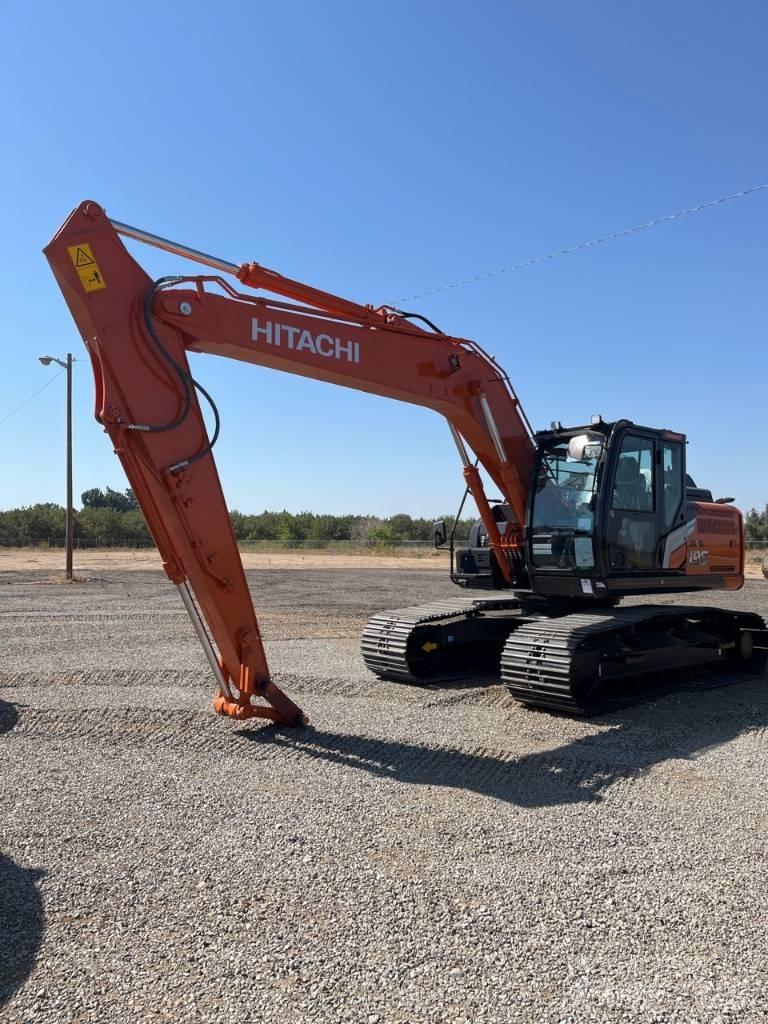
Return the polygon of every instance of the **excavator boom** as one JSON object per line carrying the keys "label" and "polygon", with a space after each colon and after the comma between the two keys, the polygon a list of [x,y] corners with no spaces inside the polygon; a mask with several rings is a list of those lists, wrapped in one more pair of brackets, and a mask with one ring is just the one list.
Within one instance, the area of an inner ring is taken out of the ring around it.
{"label": "excavator boom", "polygon": [[[447,419],[462,460],[464,476],[477,505],[503,578],[509,586],[524,569],[522,535],[536,449],[530,428],[503,370],[476,343],[421,328],[395,309],[360,305],[292,280],[253,263],[232,264],[109,219],[97,202],[85,201],[76,208],[44,251],[89,353],[96,384],[95,415],[111,438],[161,555],[166,573],[179,589],[217,680],[216,710],[236,718],[259,716],[291,724],[306,721],[302,711],[271,681],[264,648],[212,452],[215,437],[209,438],[197,397],[208,393],[192,378],[187,352],[221,355],[433,408]],[[174,277],[154,283],[124,247],[120,234],[151,244],[235,277],[245,286],[267,290],[280,298],[243,293],[222,276]],[[501,535],[467,445],[498,488],[517,520]]]}

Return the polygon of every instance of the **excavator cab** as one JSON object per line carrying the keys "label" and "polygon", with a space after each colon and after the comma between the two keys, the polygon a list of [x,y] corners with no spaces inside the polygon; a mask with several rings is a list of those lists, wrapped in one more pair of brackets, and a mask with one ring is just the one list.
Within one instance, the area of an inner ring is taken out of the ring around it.
{"label": "excavator cab", "polygon": [[[693,549],[689,561],[689,544],[702,508],[710,508],[705,521],[715,533],[738,539],[738,514],[721,503],[713,503],[711,492],[697,487],[686,471],[684,434],[636,425],[627,419],[608,424],[597,418],[590,424],[565,429],[559,424],[536,434],[537,449],[525,534],[524,568],[512,585],[512,589],[552,598],[576,599],[591,604],[601,600],[612,603],[623,595],[726,587],[741,572],[738,557],[710,563],[708,550]],[[466,588],[502,589],[506,586],[481,521],[473,529],[468,547],[457,551],[453,581]],[[498,504],[492,510],[503,537],[512,518],[508,504]],[[697,564],[709,572],[691,573]]]}
{"label": "excavator cab", "polygon": [[587,426],[538,432],[538,452],[526,534],[526,557],[530,585],[534,593],[550,596],[601,598],[636,593],[698,589],[705,581],[688,578],[686,558],[671,559],[671,544],[678,540],[675,550],[684,547],[686,524],[696,522],[695,500],[712,500],[711,494],[696,487],[686,473],[684,434],[640,426],[626,420],[608,424],[598,420]]}
{"label": "excavator cab", "polygon": [[[537,593],[572,597],[609,591],[607,577],[658,570],[657,547],[661,532],[656,497],[657,444],[660,432],[625,424],[604,424],[600,422],[565,430],[559,427],[537,434],[538,455],[529,509],[526,550],[531,587]],[[681,452],[683,439],[677,436],[676,443]],[[678,486],[676,505],[680,506],[680,490]]]}

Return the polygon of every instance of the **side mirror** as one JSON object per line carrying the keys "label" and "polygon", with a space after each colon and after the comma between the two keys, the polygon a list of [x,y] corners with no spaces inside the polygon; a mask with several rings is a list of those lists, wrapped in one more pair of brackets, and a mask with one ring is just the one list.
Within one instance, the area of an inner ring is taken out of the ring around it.
{"label": "side mirror", "polygon": [[444,520],[441,520],[433,524],[434,544],[435,548],[440,548],[446,543],[446,525]]}

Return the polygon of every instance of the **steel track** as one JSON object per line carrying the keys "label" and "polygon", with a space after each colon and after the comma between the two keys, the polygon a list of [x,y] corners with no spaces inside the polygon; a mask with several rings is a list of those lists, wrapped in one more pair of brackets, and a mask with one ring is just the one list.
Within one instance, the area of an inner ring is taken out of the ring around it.
{"label": "steel track", "polygon": [[[749,631],[755,639],[754,671],[761,671],[767,657],[768,633],[764,620],[756,614],[696,606],[639,606],[575,613],[558,617],[522,614],[518,600],[456,598],[424,605],[382,612],[372,617],[363,633],[362,652],[366,667],[382,678],[423,685],[456,677],[450,646],[437,650],[432,664],[420,654],[422,637],[435,637],[441,643],[461,624],[473,619],[476,627],[475,651],[482,655],[483,627],[493,628],[497,640],[499,627],[508,631],[500,657],[500,677],[513,698],[522,704],[577,714],[588,713],[596,687],[615,679],[636,676],[657,676],[673,670],[691,670],[719,662],[738,668],[738,642],[743,631]],[[463,675],[472,675],[465,662]]]}

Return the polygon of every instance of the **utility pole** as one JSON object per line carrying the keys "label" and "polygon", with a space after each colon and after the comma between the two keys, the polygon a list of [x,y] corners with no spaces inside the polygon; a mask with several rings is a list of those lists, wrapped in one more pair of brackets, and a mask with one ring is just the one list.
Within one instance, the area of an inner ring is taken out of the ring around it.
{"label": "utility pole", "polygon": [[53,362],[64,368],[67,374],[66,387],[66,516],[65,523],[66,545],[66,566],[65,573],[67,581],[73,581],[73,530],[74,524],[73,491],[72,396],[72,369],[75,358],[68,352],[66,362],[55,357],[45,356],[39,357],[39,361],[46,366]]}
{"label": "utility pole", "polygon": [[74,522],[73,501],[72,416],[72,368],[73,360],[72,353],[67,353],[67,416],[66,459],[67,465],[66,470],[67,474],[66,521],[66,579],[71,582],[73,578],[73,528]]}

